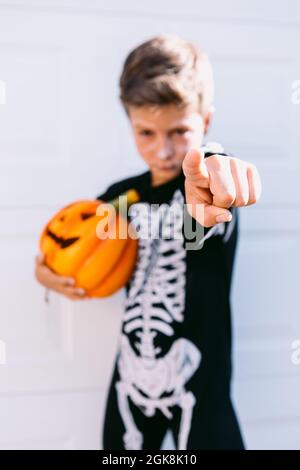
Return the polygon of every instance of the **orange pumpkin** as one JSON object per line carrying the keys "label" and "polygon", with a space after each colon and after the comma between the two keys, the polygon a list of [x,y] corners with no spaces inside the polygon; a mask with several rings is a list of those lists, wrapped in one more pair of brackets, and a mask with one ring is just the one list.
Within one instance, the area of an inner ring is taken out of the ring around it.
{"label": "orange pumpkin", "polygon": [[[45,255],[45,264],[58,274],[65,276],[71,276],[75,278],[77,287],[84,288],[89,297],[105,297],[111,295],[126,284],[130,277],[135,266],[137,253],[137,239],[128,235],[128,220],[117,211],[106,210],[99,216],[96,212],[102,201],[96,200],[84,200],[75,202],[60,210],[45,226],[40,237],[40,249]],[[123,194],[127,197],[127,207],[140,199],[135,190],[130,190]],[[109,202],[118,210],[118,198]]]}

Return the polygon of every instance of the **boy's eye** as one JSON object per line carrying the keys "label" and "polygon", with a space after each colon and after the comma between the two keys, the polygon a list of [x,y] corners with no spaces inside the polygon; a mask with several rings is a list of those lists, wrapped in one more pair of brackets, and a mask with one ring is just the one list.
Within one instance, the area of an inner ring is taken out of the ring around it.
{"label": "boy's eye", "polygon": [[188,133],[188,129],[180,128],[176,129],[174,131],[175,134],[182,135],[186,133],[187,131]]}
{"label": "boy's eye", "polygon": [[143,130],[139,132],[140,135],[145,136],[151,136],[153,135],[153,131],[149,130]]}

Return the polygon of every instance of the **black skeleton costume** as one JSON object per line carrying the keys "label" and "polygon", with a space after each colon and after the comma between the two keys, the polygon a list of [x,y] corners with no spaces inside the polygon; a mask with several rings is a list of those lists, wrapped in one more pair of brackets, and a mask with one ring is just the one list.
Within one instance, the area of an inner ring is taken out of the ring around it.
{"label": "black skeleton costume", "polygon": [[[137,189],[142,200],[130,207],[129,217],[139,236],[139,251],[135,270],[126,288],[126,297],[117,357],[107,397],[103,434],[103,448],[112,450],[121,449],[159,449],[167,430],[171,428],[177,449],[243,449],[244,445],[230,397],[231,359],[231,335],[230,290],[233,265],[238,232],[238,210],[233,208],[231,222],[218,224],[210,228],[202,228],[185,210],[184,175],[182,171],[177,177],[159,186],[151,187],[151,174],[147,172],[112,184],[98,199],[108,201],[133,188]],[[196,228],[201,228],[201,243],[198,248],[186,249],[191,246],[183,227],[188,218]],[[206,157],[216,153],[226,155],[219,144],[207,144],[202,147]]]}

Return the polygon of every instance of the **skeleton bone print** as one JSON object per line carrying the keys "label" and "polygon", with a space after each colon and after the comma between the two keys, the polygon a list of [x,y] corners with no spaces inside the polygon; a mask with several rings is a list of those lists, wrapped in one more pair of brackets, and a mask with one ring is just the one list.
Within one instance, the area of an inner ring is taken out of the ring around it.
{"label": "skeleton bone print", "polygon": [[139,255],[136,267],[125,302],[125,311],[117,363],[120,379],[115,385],[117,393],[119,410],[125,427],[124,442],[125,449],[142,449],[143,435],[137,427],[131,413],[128,398],[149,418],[159,410],[168,418],[172,418],[171,406],[178,405],[181,409],[181,419],[178,440],[178,449],[186,449],[193,411],[196,400],[193,392],[185,390],[185,384],[199,367],[201,360],[201,352],[190,340],[180,336],[180,324],[184,321],[186,254],[182,232],[183,210],[184,199],[181,191],[177,188],[169,205],[163,205],[163,221],[161,215],[161,210],[151,211],[151,234],[156,229],[156,237],[149,237],[149,223],[150,205],[137,203],[131,208],[135,216],[132,222],[139,234]]}

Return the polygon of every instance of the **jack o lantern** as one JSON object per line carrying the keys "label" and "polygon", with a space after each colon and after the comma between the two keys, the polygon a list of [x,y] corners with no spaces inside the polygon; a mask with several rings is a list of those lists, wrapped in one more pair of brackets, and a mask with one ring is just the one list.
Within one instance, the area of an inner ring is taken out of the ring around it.
{"label": "jack o lantern", "polygon": [[[77,287],[84,288],[88,297],[106,297],[111,295],[126,284],[130,277],[135,266],[137,253],[137,239],[129,235],[127,218],[119,213],[119,201],[117,197],[108,204],[98,200],[87,200],[77,201],[63,208],[51,218],[43,230],[40,239],[40,248],[45,257],[45,262],[48,267],[58,274],[65,276],[71,276],[75,278]],[[123,194],[127,197],[127,207],[139,200],[139,194],[134,190],[130,190]],[[99,215],[99,207],[104,204],[101,209]],[[108,210],[112,208],[116,210]]]}

